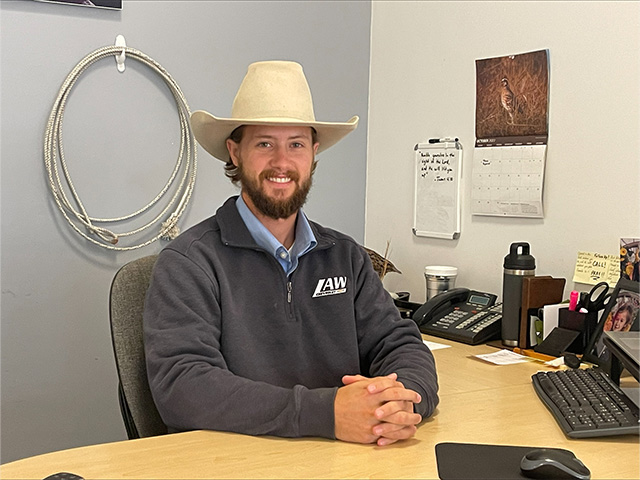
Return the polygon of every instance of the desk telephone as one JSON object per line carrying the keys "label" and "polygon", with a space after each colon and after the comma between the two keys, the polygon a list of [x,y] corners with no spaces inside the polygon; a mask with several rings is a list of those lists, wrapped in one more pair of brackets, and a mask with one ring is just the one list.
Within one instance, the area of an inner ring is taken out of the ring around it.
{"label": "desk telephone", "polygon": [[497,296],[492,294],[470,290],[465,288],[455,288],[437,295],[418,308],[413,315],[413,319],[424,333],[473,345],[500,338],[502,313],[502,303],[496,303]]}

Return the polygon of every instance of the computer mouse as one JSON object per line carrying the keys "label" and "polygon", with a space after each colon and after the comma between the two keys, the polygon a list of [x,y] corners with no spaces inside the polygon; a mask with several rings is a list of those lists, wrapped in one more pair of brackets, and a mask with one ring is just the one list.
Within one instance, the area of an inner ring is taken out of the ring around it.
{"label": "computer mouse", "polygon": [[580,367],[581,363],[580,357],[579,359],[576,354],[569,352],[565,352],[563,358],[565,366],[566,365],[573,369],[576,369]]}
{"label": "computer mouse", "polygon": [[531,450],[522,458],[520,466],[523,474],[528,477],[533,478],[558,479],[571,479],[588,480],[592,477],[589,470],[570,450],[550,448],[540,448]]}
{"label": "computer mouse", "polygon": [[84,480],[84,478],[78,475],[72,473],[64,472],[59,472],[57,473],[49,476],[43,479],[44,480]]}

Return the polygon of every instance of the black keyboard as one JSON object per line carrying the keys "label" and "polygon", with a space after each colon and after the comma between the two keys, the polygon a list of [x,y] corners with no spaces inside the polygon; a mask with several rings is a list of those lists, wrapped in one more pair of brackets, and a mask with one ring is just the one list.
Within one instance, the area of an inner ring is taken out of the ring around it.
{"label": "black keyboard", "polygon": [[640,429],[638,408],[617,385],[613,383],[603,371],[596,367],[583,370],[567,370],[539,372],[532,376],[534,390],[553,415],[567,437],[582,438],[628,434],[639,435]]}

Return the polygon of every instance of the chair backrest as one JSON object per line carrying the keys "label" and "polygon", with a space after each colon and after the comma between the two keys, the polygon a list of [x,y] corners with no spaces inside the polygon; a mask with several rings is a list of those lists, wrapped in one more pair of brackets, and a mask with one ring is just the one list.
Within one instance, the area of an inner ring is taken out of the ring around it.
{"label": "chair backrest", "polygon": [[152,397],[147,378],[143,339],[143,315],[144,303],[153,267],[157,259],[157,255],[150,255],[127,263],[116,273],[112,282],[110,294],[110,317],[112,340],[119,381],[118,393],[121,411],[129,439],[166,434],[167,429],[157,410]]}

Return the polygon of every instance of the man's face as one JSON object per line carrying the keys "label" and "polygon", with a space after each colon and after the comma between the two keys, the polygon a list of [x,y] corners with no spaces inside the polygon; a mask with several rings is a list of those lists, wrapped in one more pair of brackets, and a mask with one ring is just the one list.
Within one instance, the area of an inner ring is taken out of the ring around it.
{"label": "man's face", "polygon": [[245,126],[240,144],[227,139],[227,146],[232,161],[238,168],[243,196],[249,207],[253,207],[262,214],[273,219],[288,218],[296,213],[304,204],[312,183],[311,170],[318,144],[313,144],[311,127],[261,126]]}

